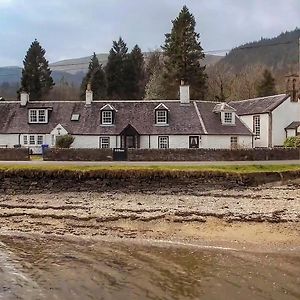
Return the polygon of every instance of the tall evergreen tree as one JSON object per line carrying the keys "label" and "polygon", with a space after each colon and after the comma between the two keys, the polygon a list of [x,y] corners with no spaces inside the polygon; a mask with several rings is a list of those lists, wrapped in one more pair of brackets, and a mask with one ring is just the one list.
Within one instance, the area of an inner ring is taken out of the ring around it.
{"label": "tall evergreen tree", "polygon": [[267,69],[265,69],[263,73],[263,77],[261,81],[258,83],[257,90],[257,95],[258,97],[262,97],[274,95],[276,94],[275,80],[271,72]]}
{"label": "tall evergreen tree", "polygon": [[127,63],[128,55],[127,56],[128,49],[125,43],[120,36],[119,41],[113,41],[113,45],[109,53],[107,65],[106,65],[105,69],[107,81],[107,95],[109,99],[117,100],[118,99],[123,99],[127,98],[126,91],[126,67]]}
{"label": "tall evergreen tree", "polygon": [[125,69],[126,75],[126,89],[127,99],[143,99],[145,92],[145,78],[144,61],[144,57],[142,52],[138,45],[135,46],[129,55],[126,61],[126,65]]}
{"label": "tall evergreen tree", "polygon": [[19,91],[25,91],[30,93],[30,100],[38,100],[47,95],[54,85],[53,80],[51,76],[51,71],[48,65],[48,61],[46,60],[45,55],[46,51],[42,48],[36,39],[31,45],[27,53],[23,62],[24,66],[22,70],[21,87]]}
{"label": "tall evergreen tree", "polygon": [[205,67],[200,66],[200,62],[205,56],[199,40],[200,35],[194,31],[196,24],[194,16],[189,12],[188,8],[184,6],[176,19],[172,21],[173,25],[171,33],[166,34],[165,45],[161,48],[164,50],[165,60],[164,85],[166,89],[167,98],[176,98],[178,94],[178,88],[182,79],[183,81],[191,86],[191,97],[194,99],[200,99],[204,97],[206,90],[206,80]]}
{"label": "tall evergreen tree", "polygon": [[85,98],[85,94],[87,87],[88,83],[91,83],[91,88],[93,92],[93,97],[98,100],[105,99],[107,95],[107,83],[105,73],[95,53],[93,53],[93,55],[89,64],[89,68],[87,73],[85,77],[83,78],[80,90],[81,92],[81,99],[84,100]]}

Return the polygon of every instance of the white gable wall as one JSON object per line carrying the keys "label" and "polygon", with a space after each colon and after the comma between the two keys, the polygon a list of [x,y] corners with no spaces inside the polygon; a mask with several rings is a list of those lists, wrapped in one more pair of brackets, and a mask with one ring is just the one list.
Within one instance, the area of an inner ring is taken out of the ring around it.
{"label": "white gable wall", "polygon": [[259,115],[260,117],[260,138],[256,140],[254,136],[254,147],[268,147],[269,145],[269,114],[265,114],[267,113],[263,114],[247,115],[239,116],[239,117],[252,131],[253,129],[253,117]]}
{"label": "white gable wall", "polygon": [[294,121],[300,121],[300,102],[291,102],[289,97],[287,100],[286,100],[275,109],[273,110],[272,115],[272,146],[282,146],[286,138],[286,135],[285,128]]}

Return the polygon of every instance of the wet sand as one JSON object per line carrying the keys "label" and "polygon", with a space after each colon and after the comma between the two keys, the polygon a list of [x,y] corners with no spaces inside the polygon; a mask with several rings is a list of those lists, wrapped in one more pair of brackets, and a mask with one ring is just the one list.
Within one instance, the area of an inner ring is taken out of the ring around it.
{"label": "wet sand", "polygon": [[41,194],[12,195],[0,194],[0,210],[1,234],[6,235],[20,233],[27,233],[57,236],[74,236],[92,239],[128,239],[137,241],[148,240],[175,242],[186,244],[197,244],[260,251],[285,249],[300,250],[300,190],[297,184],[281,185],[272,184],[254,188],[202,191],[198,190],[173,194],[163,191],[138,193],[110,192],[83,192],[53,193],[49,191]]}

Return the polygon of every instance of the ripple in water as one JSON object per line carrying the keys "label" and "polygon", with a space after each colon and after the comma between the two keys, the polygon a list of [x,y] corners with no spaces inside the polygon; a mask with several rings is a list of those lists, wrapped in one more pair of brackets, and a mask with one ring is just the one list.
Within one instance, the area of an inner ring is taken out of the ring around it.
{"label": "ripple in water", "polygon": [[130,300],[139,299],[207,299],[211,300],[230,299],[276,299],[280,300],[289,299],[300,299],[300,254],[273,254],[251,253],[232,251],[208,250],[200,250],[193,247],[174,247],[148,246],[124,243],[75,241],[61,239],[2,237],[0,245],[0,299],[62,299],[66,300],[99,299]]}

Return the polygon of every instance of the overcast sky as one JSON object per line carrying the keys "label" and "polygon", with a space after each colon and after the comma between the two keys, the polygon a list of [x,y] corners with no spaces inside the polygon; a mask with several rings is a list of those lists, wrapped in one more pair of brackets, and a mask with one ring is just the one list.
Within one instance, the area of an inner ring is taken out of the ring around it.
{"label": "overcast sky", "polygon": [[202,45],[205,51],[231,48],[238,45],[265,37],[272,37],[286,30],[292,30],[300,26],[300,0],[148,0],[0,0],[0,66],[16,65],[20,66],[28,48],[33,40],[37,38],[46,51],[47,60],[53,62],[63,59],[87,56],[94,52],[99,53],[108,52],[113,42],[121,35],[130,48],[136,43],[145,51],[159,47],[164,42],[164,34],[171,30],[171,22],[178,14],[183,5],[186,4],[195,17],[197,24],[196,30],[200,33]]}

